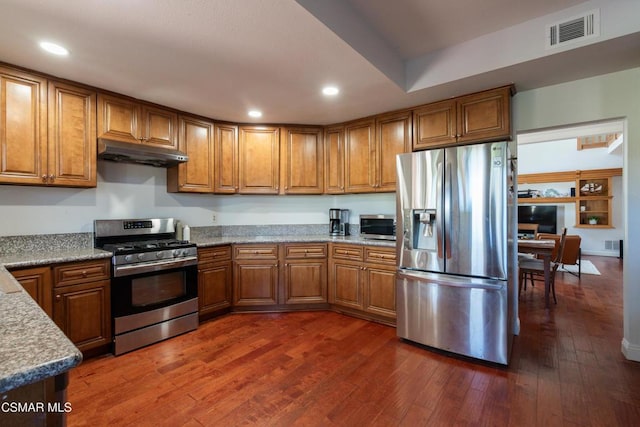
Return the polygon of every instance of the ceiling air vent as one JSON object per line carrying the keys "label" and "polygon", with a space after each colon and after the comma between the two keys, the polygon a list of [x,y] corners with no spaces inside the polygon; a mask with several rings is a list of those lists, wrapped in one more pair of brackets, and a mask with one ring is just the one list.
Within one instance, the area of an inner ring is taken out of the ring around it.
{"label": "ceiling air vent", "polygon": [[590,38],[594,38],[599,36],[599,10],[594,10],[577,17],[570,18],[570,19],[547,26],[546,48],[550,49],[564,46],[573,42],[580,41]]}

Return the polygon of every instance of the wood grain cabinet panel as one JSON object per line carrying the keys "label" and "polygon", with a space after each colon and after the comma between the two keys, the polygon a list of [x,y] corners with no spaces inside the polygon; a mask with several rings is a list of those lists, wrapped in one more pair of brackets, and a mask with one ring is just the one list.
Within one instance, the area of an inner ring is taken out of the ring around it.
{"label": "wood grain cabinet panel", "polygon": [[284,189],[284,194],[322,194],[324,186],[324,167],[322,130],[318,128],[284,128],[281,132],[282,166]]}
{"label": "wood grain cabinet panel", "polygon": [[345,192],[350,193],[354,193],[375,192],[375,160],[376,152],[375,129],[375,122],[372,118],[351,123],[345,126]]}
{"label": "wood grain cabinet panel", "polygon": [[53,319],[58,326],[81,351],[85,351],[109,344],[111,340],[110,284],[109,280],[60,287],[55,289]]}
{"label": "wood grain cabinet panel", "polygon": [[411,111],[378,116],[376,119],[376,139],[377,137],[375,169],[376,174],[374,187],[376,192],[394,192],[396,189],[396,155],[411,151],[412,120]]}
{"label": "wood grain cabinet panel", "polygon": [[88,261],[65,264],[57,265],[53,266],[53,278],[55,287],[64,286],[92,281],[101,280],[110,278],[110,259],[103,259],[105,260]]}
{"label": "wood grain cabinet panel", "polygon": [[330,194],[339,194],[344,193],[344,169],[345,165],[344,154],[344,127],[340,126],[325,129],[324,135],[325,145],[324,163],[325,181],[325,193]]}
{"label": "wood grain cabinet panel", "polygon": [[280,159],[279,138],[280,130],[276,127],[254,126],[241,126],[239,130],[239,193],[250,194],[279,194]]}
{"label": "wood grain cabinet panel", "polygon": [[186,116],[179,116],[179,126],[178,149],[188,155],[189,160],[167,169],[167,191],[172,192],[211,193],[214,189],[214,127],[213,123]]}
{"label": "wood grain cabinet panel", "polygon": [[284,244],[284,255],[285,259],[282,277],[282,285],[284,293],[283,299],[285,304],[325,303],[328,301],[327,292],[327,245],[306,243],[296,244]]}
{"label": "wood grain cabinet panel", "polygon": [[413,146],[414,151],[463,143],[474,142],[482,142],[511,139],[510,105],[513,86],[506,86],[426,105],[413,110],[413,131],[414,135]]}
{"label": "wood grain cabinet panel", "polygon": [[199,311],[200,316],[211,314],[229,308],[232,302],[232,276],[231,245],[200,249],[198,253],[199,262],[198,267],[198,289]]}
{"label": "wood grain cabinet panel", "polygon": [[240,244],[233,246],[233,306],[249,306],[274,305],[278,304],[279,262],[279,244]]}
{"label": "wood grain cabinet panel", "polygon": [[97,154],[96,137],[96,92],[52,80],[49,84],[48,108],[49,122],[48,151],[48,184],[82,187],[95,187],[97,183],[96,158]]}
{"label": "wood grain cabinet panel", "polygon": [[103,93],[98,93],[98,118],[97,122],[98,128],[98,137],[132,143],[140,143],[174,149],[177,149],[178,116],[175,112],[131,99]]}
{"label": "wood grain cabinet panel", "polygon": [[238,169],[239,165],[238,146],[238,127],[234,125],[215,123],[214,138],[214,193],[230,194],[239,192],[239,174]]}
{"label": "wood grain cabinet panel", "polygon": [[53,317],[52,295],[53,289],[51,277],[51,270],[49,266],[43,267],[31,268],[11,271],[11,273],[27,292],[38,304],[49,317]]}
{"label": "wood grain cabinet panel", "polygon": [[331,244],[331,256],[329,263],[329,302],[339,308],[346,308],[346,312],[390,324],[394,324],[396,316],[396,299],[395,292],[396,284],[395,249],[373,246],[365,246],[345,244]]}
{"label": "wood grain cabinet panel", "polygon": [[136,143],[140,143],[140,134],[141,106],[136,102],[129,99],[99,93],[98,96],[97,116],[98,138],[106,138],[123,142]]}

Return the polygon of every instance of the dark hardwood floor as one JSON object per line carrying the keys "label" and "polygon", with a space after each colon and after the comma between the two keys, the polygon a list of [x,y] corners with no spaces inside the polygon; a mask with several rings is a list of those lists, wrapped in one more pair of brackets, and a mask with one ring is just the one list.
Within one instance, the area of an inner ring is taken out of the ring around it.
{"label": "dark hardwood floor", "polygon": [[202,324],[198,330],[119,357],[105,356],[85,361],[71,372],[68,399],[73,409],[68,418],[69,426],[230,426],[247,424],[281,426],[491,425],[496,426],[631,426],[640,423],[640,363],[627,361],[621,354],[622,324],[622,263],[617,258],[589,257],[603,275],[582,275],[581,280],[565,272],[557,275],[558,304],[545,310],[542,284],[527,289],[520,299],[521,334],[515,338],[510,367],[506,368],[481,363],[422,348],[395,338],[395,329],[330,312],[314,312],[279,314],[235,314]]}

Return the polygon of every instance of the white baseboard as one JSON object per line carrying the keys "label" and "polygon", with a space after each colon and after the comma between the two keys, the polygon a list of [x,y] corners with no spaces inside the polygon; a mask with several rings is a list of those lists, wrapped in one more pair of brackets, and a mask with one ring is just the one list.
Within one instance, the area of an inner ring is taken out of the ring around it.
{"label": "white baseboard", "polygon": [[604,256],[611,257],[619,257],[619,252],[617,251],[607,251],[587,250],[582,250],[582,255]]}
{"label": "white baseboard", "polygon": [[623,355],[629,360],[640,362],[640,345],[629,343],[626,338],[623,338],[621,348]]}

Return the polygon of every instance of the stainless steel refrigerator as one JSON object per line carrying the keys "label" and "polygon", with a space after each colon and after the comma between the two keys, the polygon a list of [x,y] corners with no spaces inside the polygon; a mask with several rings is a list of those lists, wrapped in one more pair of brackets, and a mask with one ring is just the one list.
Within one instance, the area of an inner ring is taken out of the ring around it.
{"label": "stainless steel refrigerator", "polygon": [[515,219],[517,199],[515,158],[511,157],[509,142],[497,142],[440,149],[397,155],[397,240],[398,262],[397,287],[397,335],[411,341],[455,353],[502,364],[508,364],[513,335],[518,333],[517,302],[517,250],[513,238],[517,234]]}

